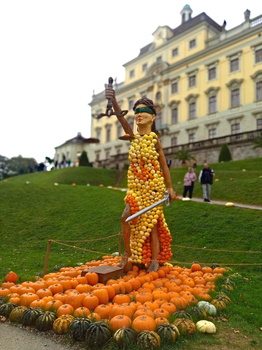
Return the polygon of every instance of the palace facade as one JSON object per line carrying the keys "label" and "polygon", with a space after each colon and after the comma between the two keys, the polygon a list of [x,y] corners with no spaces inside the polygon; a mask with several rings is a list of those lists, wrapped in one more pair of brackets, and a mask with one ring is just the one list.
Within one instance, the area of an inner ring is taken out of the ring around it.
{"label": "palace facade", "polygon": [[[157,110],[156,125],[160,135],[163,148],[167,158],[173,160],[173,165],[177,166],[179,162],[175,158],[175,153],[182,148],[190,151],[199,165],[205,161],[210,163],[217,162],[222,144],[228,144],[233,160],[262,156],[262,148],[255,149],[252,141],[262,133],[262,15],[252,19],[249,9],[244,12],[243,22],[230,30],[226,30],[226,23],[219,25],[204,12],[192,18],[192,9],[187,5],[181,10],[181,24],[173,29],[168,26],[159,26],[153,34],[153,41],[141,49],[139,55],[125,64],[125,81],[113,84],[122,110],[128,110],[127,119],[135,131],[133,105],[135,101],[145,95],[156,103]],[[91,138],[100,139],[100,143],[87,145],[89,158],[92,162],[97,161],[102,167],[122,167],[128,163],[127,156],[129,143],[118,139],[124,133],[120,124],[115,116],[98,118],[99,114],[104,112],[107,102],[103,92],[93,95],[90,103],[92,116],[91,121]]]}

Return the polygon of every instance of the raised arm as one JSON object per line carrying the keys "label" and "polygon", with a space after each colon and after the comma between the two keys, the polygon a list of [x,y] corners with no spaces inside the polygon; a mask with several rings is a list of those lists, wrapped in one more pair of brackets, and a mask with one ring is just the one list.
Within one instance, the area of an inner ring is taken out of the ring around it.
{"label": "raised arm", "polygon": [[[121,109],[120,106],[119,106],[115,96],[115,90],[110,88],[106,88],[105,93],[105,97],[110,100],[111,98],[114,111],[120,114],[121,113]],[[123,116],[117,116],[117,117],[123,128],[126,134],[129,134],[130,136],[134,136],[133,130],[129,124]]]}
{"label": "raised arm", "polygon": [[160,141],[158,139],[156,146],[159,156],[159,160],[166,186],[169,193],[170,199],[171,202],[176,199],[176,193],[173,188],[172,186],[172,182],[170,173],[169,169],[167,165],[166,158],[163,151]]}

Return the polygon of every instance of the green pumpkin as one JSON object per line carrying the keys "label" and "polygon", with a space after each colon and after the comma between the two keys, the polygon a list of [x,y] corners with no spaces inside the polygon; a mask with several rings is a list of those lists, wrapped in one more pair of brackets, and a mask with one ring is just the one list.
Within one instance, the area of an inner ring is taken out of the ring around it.
{"label": "green pumpkin", "polygon": [[18,307],[18,305],[14,303],[6,303],[0,306],[0,315],[2,316],[6,316],[4,317],[8,318],[11,312],[14,308]]}
{"label": "green pumpkin", "polygon": [[46,312],[40,314],[36,320],[35,325],[36,329],[37,329],[40,331],[47,331],[52,329],[53,323],[57,317],[56,316],[53,312],[46,311]]}
{"label": "green pumpkin", "polygon": [[204,310],[199,308],[200,307],[192,306],[187,309],[188,313],[193,317],[191,319],[194,321],[202,320],[207,318],[207,314]]}
{"label": "green pumpkin", "polygon": [[155,350],[159,348],[160,346],[160,337],[157,333],[153,331],[149,331],[145,330],[145,331],[140,332],[137,337],[137,344],[140,349],[145,350]]}
{"label": "green pumpkin", "polygon": [[227,305],[231,304],[231,300],[228,295],[222,292],[221,292],[218,294],[216,299],[221,300]]}
{"label": "green pumpkin", "polygon": [[160,337],[161,341],[162,342],[171,344],[176,342],[177,339],[180,335],[180,333],[177,327],[173,324],[168,323],[164,323],[162,324],[161,324],[157,327],[156,332]]}
{"label": "green pumpkin", "polygon": [[9,300],[5,297],[0,297],[0,306],[8,302],[6,301]]}
{"label": "green pumpkin", "polygon": [[11,322],[22,323],[22,318],[24,311],[26,311],[28,308],[25,306],[18,306],[12,310],[9,316],[9,319]]}
{"label": "green pumpkin", "polygon": [[215,306],[217,308],[215,309],[221,310],[225,309],[227,305],[226,304],[223,300],[219,299],[213,299],[211,302],[211,304]]}
{"label": "green pumpkin", "polygon": [[109,325],[102,321],[98,321],[96,322],[92,322],[88,328],[86,332],[85,340],[89,348],[99,349],[105,345],[111,338],[112,337],[110,327],[109,329]]}
{"label": "green pumpkin", "polygon": [[187,319],[177,318],[173,323],[178,329],[181,334],[190,335],[195,333],[196,331],[196,327],[195,323],[191,320]]}
{"label": "green pumpkin", "polygon": [[25,310],[22,316],[22,326],[27,327],[34,326],[37,318],[42,312],[43,311],[39,308],[27,308],[29,309]]}
{"label": "green pumpkin", "polygon": [[120,349],[127,349],[135,343],[136,339],[136,333],[133,329],[124,327],[117,330],[116,331],[113,336],[113,339]]}
{"label": "green pumpkin", "polygon": [[76,318],[70,323],[69,328],[69,336],[73,339],[77,341],[84,341],[85,339],[86,332],[91,323],[91,320],[87,318],[79,317],[80,318]]}
{"label": "green pumpkin", "polygon": [[75,318],[71,315],[63,315],[59,317],[53,322],[53,331],[58,334],[60,335],[68,333],[70,324],[74,319]]}
{"label": "green pumpkin", "polygon": [[172,318],[174,319],[178,318],[182,318],[192,320],[192,318],[191,314],[187,312],[184,310],[180,310],[172,314]]}

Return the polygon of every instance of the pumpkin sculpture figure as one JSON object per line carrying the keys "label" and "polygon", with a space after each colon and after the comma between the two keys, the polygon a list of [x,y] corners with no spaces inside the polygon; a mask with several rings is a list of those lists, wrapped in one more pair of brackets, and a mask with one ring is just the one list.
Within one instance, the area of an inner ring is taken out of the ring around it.
{"label": "pumpkin sculpture figure", "polygon": [[148,271],[157,271],[160,263],[164,263],[171,259],[171,236],[164,218],[163,210],[161,206],[157,206],[149,211],[144,213],[128,223],[126,219],[130,216],[164,198],[165,191],[167,190],[171,202],[176,198],[176,194],[172,187],[170,172],[158,137],[155,128],[156,110],[152,100],[142,96],[134,105],[135,121],[138,129],[138,133],[134,133],[131,127],[125,119],[116,99],[114,90],[111,87],[106,89],[105,94],[106,98],[111,101],[116,115],[126,134],[123,138],[131,141],[129,153],[128,188],[127,195],[125,199],[126,206],[122,216],[122,231],[125,249],[120,266],[126,267],[128,261],[139,264],[143,263],[148,266]]}

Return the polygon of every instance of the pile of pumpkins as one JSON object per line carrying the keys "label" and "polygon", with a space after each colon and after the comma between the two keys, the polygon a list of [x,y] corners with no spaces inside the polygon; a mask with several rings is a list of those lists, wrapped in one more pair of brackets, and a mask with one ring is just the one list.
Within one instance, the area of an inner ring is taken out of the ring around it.
{"label": "pile of pumpkins", "polygon": [[[195,272],[202,272],[202,268],[193,264],[190,269],[180,268],[167,265],[157,272],[149,274],[152,278],[146,279],[147,273],[136,268],[133,272],[126,275],[132,277],[125,280],[127,282],[141,274],[143,283],[135,290],[130,291],[122,289],[109,288],[108,291],[113,292],[114,297],[105,303],[94,304],[93,310],[83,306],[69,308],[70,304],[56,303],[55,294],[46,299],[45,303],[37,305],[34,300],[26,305],[22,305],[21,301],[23,294],[19,294],[17,301],[13,293],[0,296],[0,317],[0,321],[9,321],[19,323],[24,327],[33,327],[40,331],[53,331],[60,335],[67,334],[75,341],[85,342],[88,348],[100,348],[111,342],[116,343],[120,349],[128,349],[132,344],[136,344],[139,348],[153,350],[159,348],[161,344],[174,344],[180,336],[190,335],[196,332],[212,334],[216,333],[216,327],[213,321],[218,312],[226,308],[231,302],[227,294],[228,288],[233,289],[231,280],[227,279],[225,285],[224,292],[219,292],[215,299],[199,300],[196,295],[188,299],[187,304],[175,305],[170,297],[180,293],[173,291],[167,292],[167,288],[163,286],[164,280],[167,287],[173,280],[177,281],[171,285],[175,290],[175,283],[179,287],[179,277],[183,271],[187,272],[184,277],[186,279]],[[152,287],[151,294],[156,296],[142,302],[137,296],[147,296],[149,287]],[[93,291],[104,287],[96,281],[93,281]],[[0,295],[3,290],[8,289],[6,283],[15,283],[6,281],[0,289]],[[91,296],[92,292],[81,292],[86,296]],[[66,289],[62,294],[69,295],[73,291],[67,293]],[[193,287],[184,289],[193,292]],[[171,274],[179,269],[179,273]],[[113,281],[107,285],[112,287]],[[101,291],[101,298],[105,297]],[[156,282],[153,289],[153,280]],[[223,275],[221,269],[219,276]],[[197,273],[199,278],[202,273]]]}

